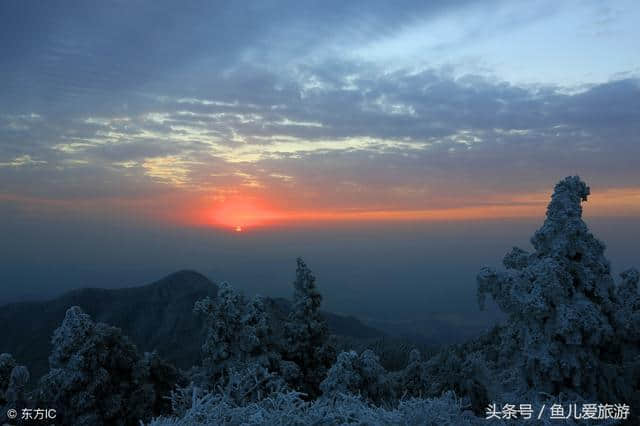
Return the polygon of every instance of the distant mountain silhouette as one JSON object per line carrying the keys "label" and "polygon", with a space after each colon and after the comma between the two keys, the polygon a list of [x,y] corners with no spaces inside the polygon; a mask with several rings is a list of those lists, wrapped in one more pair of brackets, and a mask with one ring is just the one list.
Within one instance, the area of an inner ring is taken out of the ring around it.
{"label": "distant mountain silhouette", "polygon": [[[207,296],[215,298],[218,290],[216,285],[198,272],[184,270],[172,274],[154,283],[137,287],[114,289],[86,288],[70,291],[55,299],[47,301],[13,303],[0,307],[0,322],[2,326],[0,342],[0,353],[10,352],[19,363],[26,365],[34,378],[38,378],[48,371],[48,357],[51,349],[50,342],[52,333],[61,323],[68,308],[75,305],[79,306],[95,320],[121,328],[124,334],[129,336],[141,352],[157,350],[159,354],[179,367],[186,369],[195,364],[200,364],[200,349],[204,339],[203,323],[192,311],[195,302]],[[382,332],[366,326],[355,318],[323,313],[333,334],[357,338],[373,338],[383,336]],[[283,319],[289,311],[289,301],[284,299],[266,299],[266,306],[276,319]]]}

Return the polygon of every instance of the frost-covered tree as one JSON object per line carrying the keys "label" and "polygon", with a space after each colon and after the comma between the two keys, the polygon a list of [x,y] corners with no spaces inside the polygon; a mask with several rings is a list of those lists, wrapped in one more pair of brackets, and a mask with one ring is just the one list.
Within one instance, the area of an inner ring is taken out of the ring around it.
{"label": "frost-covered tree", "polygon": [[331,342],[327,324],[320,312],[322,297],[317,288],[315,276],[302,259],[297,258],[296,278],[293,284],[294,290],[292,308],[285,326],[284,339],[284,347],[285,359],[294,362],[301,370],[301,382],[300,390],[311,396],[317,395],[320,382],[324,379],[328,369],[335,359],[335,350]]}
{"label": "frost-covered tree", "polygon": [[203,364],[209,388],[228,394],[241,401],[254,400],[281,388],[283,384],[278,374],[281,368],[281,358],[273,343],[273,335],[261,297],[249,300],[241,293],[232,288],[228,283],[222,283],[216,299],[206,298],[197,302],[193,310],[204,317],[207,333],[202,349],[203,357]]}
{"label": "frost-covered tree", "polygon": [[640,295],[638,292],[638,284],[640,275],[637,269],[632,268],[621,273],[622,282],[618,287],[615,295],[616,307],[613,317],[615,331],[620,339],[632,342],[636,342],[640,341]]}
{"label": "frost-covered tree", "polygon": [[413,359],[401,373],[401,388],[406,389],[409,395],[430,396],[437,396],[447,391],[453,391],[468,398],[472,409],[478,415],[483,414],[486,407],[491,400],[492,381],[492,374],[482,352],[487,346],[483,346],[480,350],[469,346],[465,348],[457,345],[453,345],[442,350],[432,357],[423,362]]}
{"label": "frost-covered tree", "polygon": [[172,407],[168,397],[173,390],[178,386],[183,386],[187,384],[186,378],[176,367],[165,360],[155,351],[153,352],[145,352],[135,366],[133,378],[134,383],[146,388],[146,395],[153,395],[153,399],[151,404],[151,413],[154,415],[172,412]]}
{"label": "frost-covered tree", "polygon": [[9,386],[10,380],[11,375],[13,370],[16,366],[15,360],[11,354],[6,353],[2,353],[0,356],[0,406],[4,405],[7,402],[6,397],[6,393]]}
{"label": "frost-covered tree", "polygon": [[616,290],[615,296],[616,304],[612,320],[617,343],[602,354],[602,358],[605,370],[609,370],[610,374],[603,378],[601,386],[608,390],[610,394],[624,395],[625,399],[631,403],[636,420],[640,420],[640,295],[638,291],[639,273],[637,269],[632,268],[621,273],[622,281]]}
{"label": "frost-covered tree", "polygon": [[425,363],[423,362],[421,352],[414,348],[410,353],[406,367],[397,373],[397,387],[401,388],[401,394],[417,397],[421,397],[427,394],[426,390],[428,385],[426,376]]}
{"label": "frost-covered tree", "polygon": [[556,185],[543,226],[532,236],[533,254],[515,247],[504,259],[505,272],[484,267],[478,276],[478,297],[482,307],[486,293],[491,295],[501,309],[508,314],[508,323],[498,332],[494,345],[498,364],[517,366],[512,384],[523,390],[532,389],[554,395],[564,394],[607,401],[627,401],[631,398],[638,398],[638,359],[640,305],[637,291],[638,273],[634,269],[623,273],[623,283],[619,286],[615,285],[609,261],[604,256],[605,245],[591,234],[582,218],[582,202],[587,200],[590,190],[578,176],[564,178]]}
{"label": "frost-covered tree", "polygon": [[29,381],[30,377],[28,370],[25,366],[18,365],[12,356],[7,353],[1,353],[0,358],[0,415],[4,415],[8,409],[14,409],[19,410],[26,407],[27,402],[26,387]]}
{"label": "frost-covered tree", "polygon": [[160,360],[156,354],[148,354],[143,357],[139,356],[134,345],[122,334],[120,329],[101,323],[95,323],[77,306],[68,310],[61,326],[55,330],[52,339],[53,348],[49,360],[51,370],[40,380],[39,399],[45,406],[57,409],[58,419],[65,424],[82,425],[125,425],[136,424],[142,419],[148,419],[154,412],[162,413],[162,407],[169,407],[161,400],[178,379],[177,371]]}
{"label": "frost-covered tree", "polygon": [[[207,393],[194,395],[189,408],[179,416],[156,418],[151,422],[151,426],[241,425],[386,425],[462,426],[467,425],[487,425],[485,418],[479,418],[463,408],[463,403],[452,391],[435,398],[424,399],[408,398],[401,401],[393,408],[378,407],[355,395],[338,393],[331,398],[320,398],[310,401],[304,400],[298,392],[280,392],[253,403],[241,405],[218,394]],[[490,422],[496,425],[504,425],[501,420]]]}
{"label": "frost-covered tree", "polygon": [[393,404],[394,396],[394,384],[390,376],[380,364],[379,359],[371,350],[366,350],[359,355],[355,351],[343,352],[339,354],[335,363],[328,372],[327,376],[320,385],[323,396],[328,397],[348,393],[360,396],[366,400],[379,405],[383,404],[388,405]]}

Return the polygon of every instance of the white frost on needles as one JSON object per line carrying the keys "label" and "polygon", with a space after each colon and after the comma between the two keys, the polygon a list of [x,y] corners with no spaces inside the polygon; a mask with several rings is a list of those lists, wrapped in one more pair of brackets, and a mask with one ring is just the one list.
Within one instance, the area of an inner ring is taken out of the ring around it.
{"label": "white frost on needles", "polygon": [[582,218],[582,202],[588,200],[589,188],[578,176],[564,178],[556,185],[543,226],[532,236],[533,254],[515,247],[503,260],[506,272],[484,267],[477,278],[479,303],[483,306],[485,295],[489,294],[509,317],[509,321],[500,334],[501,353],[511,355],[519,368],[526,387],[556,395],[563,393],[613,401],[637,398],[637,390],[632,389],[639,365],[638,360],[624,355],[638,352],[638,338],[640,307],[637,290],[638,272],[633,269],[623,273],[623,284],[616,286],[612,277],[610,264],[604,255],[605,245],[591,234]]}

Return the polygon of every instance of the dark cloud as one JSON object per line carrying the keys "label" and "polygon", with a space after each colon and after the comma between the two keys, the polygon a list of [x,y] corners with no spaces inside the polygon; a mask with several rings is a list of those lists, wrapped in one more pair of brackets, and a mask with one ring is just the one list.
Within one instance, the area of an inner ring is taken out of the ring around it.
{"label": "dark cloud", "polygon": [[[407,23],[412,16],[432,16],[461,2],[428,2],[406,1],[390,3],[375,1],[302,3],[291,1],[251,3],[230,2],[189,1],[177,3],[169,1],[104,2],[94,3],[71,1],[62,3],[38,2],[3,3],[0,7],[1,16],[0,37],[8,42],[0,45],[1,74],[6,98],[10,99],[14,110],[35,110],[80,111],[90,102],[94,110],[100,110],[105,104],[112,108],[125,102],[132,92],[154,88],[165,88],[168,83],[179,84],[181,92],[194,93],[202,90],[202,81],[194,82],[184,78],[185,74],[197,73],[202,63],[208,66],[203,73],[214,80],[226,71],[236,69],[243,58],[253,51],[283,51],[289,56],[297,53],[288,47],[304,40],[304,50],[348,28],[353,37],[369,38],[375,34],[381,35]],[[249,86],[265,84],[259,78],[246,77],[245,81]],[[217,81],[210,86],[224,90],[224,81]],[[300,32],[295,39],[290,39],[297,28]]]}
{"label": "dark cloud", "polygon": [[[456,74],[450,66],[433,66],[415,70],[362,61],[334,50],[342,43],[361,43],[383,39],[418,22],[427,22],[463,6],[465,2],[325,2],[306,5],[291,1],[253,4],[197,2],[104,2],[97,4],[67,2],[63,4],[3,3],[1,37],[15,41],[2,44],[0,55],[4,91],[0,105],[0,190],[63,197],[71,194],[155,193],[178,181],[186,188],[245,186],[244,190],[270,190],[288,198],[293,187],[317,194],[318,202],[413,205],[429,197],[434,200],[448,198],[447,191],[483,193],[548,187],[549,179],[576,172],[596,178],[604,185],[614,186],[638,177],[633,159],[637,156],[640,113],[639,82],[632,78],[594,85],[574,95],[554,86],[523,87],[485,76]],[[503,25],[514,26],[552,12],[540,11],[506,18]]]}
{"label": "dark cloud", "polygon": [[[638,154],[639,88],[637,80],[624,80],[595,86],[579,94],[564,94],[551,88],[533,90],[470,76],[458,80],[440,70],[386,73],[362,65],[341,63],[334,71],[329,64],[320,67],[317,77],[309,67],[305,72],[315,76],[316,87],[305,88],[305,80],[290,80],[287,89],[278,88],[279,76],[255,70],[254,78],[274,84],[244,86],[246,74],[242,72],[229,76],[229,91],[252,94],[246,99],[193,98],[148,94],[143,108],[123,114],[96,116],[92,110],[61,121],[41,115],[3,115],[2,152],[5,162],[24,154],[46,163],[10,169],[13,176],[22,176],[25,191],[42,176],[21,171],[27,168],[44,170],[73,179],[80,177],[83,185],[101,187],[102,183],[82,178],[83,170],[93,169],[97,175],[118,175],[123,171],[113,164],[130,162],[128,179],[147,188],[150,183],[143,164],[149,158],[172,157],[188,170],[183,177],[198,186],[213,183],[209,176],[228,161],[245,161],[241,166],[226,165],[225,170],[243,170],[266,181],[271,173],[288,176],[301,187],[314,189],[322,199],[324,191],[344,183],[359,194],[353,201],[377,200],[378,204],[402,202],[407,192],[417,200],[404,200],[410,204],[437,191],[434,181],[482,192],[510,190],[514,181],[502,178],[519,174],[519,187],[535,189],[548,186],[547,177],[575,171],[594,176],[607,185],[616,185],[617,179],[634,177],[636,168],[630,158]],[[346,197],[339,190],[335,204]]]}

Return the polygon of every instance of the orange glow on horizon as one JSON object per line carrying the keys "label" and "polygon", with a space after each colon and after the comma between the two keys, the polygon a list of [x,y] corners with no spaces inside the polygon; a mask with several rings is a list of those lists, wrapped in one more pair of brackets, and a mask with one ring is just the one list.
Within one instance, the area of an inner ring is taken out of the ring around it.
{"label": "orange glow on horizon", "polygon": [[[489,199],[479,200],[465,200],[471,204],[467,206],[394,209],[353,208],[333,209],[278,208],[278,203],[256,198],[239,196],[222,201],[205,198],[192,198],[186,193],[177,193],[171,196],[133,199],[111,198],[77,199],[70,200],[37,198],[12,194],[0,194],[0,201],[14,203],[32,214],[63,214],[67,217],[74,215],[109,218],[111,212],[147,223],[151,222],[172,224],[223,228],[235,232],[247,232],[252,229],[278,225],[312,225],[316,223],[344,223],[386,221],[459,221],[511,219],[528,219],[543,220],[550,197],[550,191],[525,194],[497,194]],[[586,219],[598,217],[640,217],[640,187],[601,190],[593,189],[588,201],[583,206]]]}
{"label": "orange glow on horizon", "polygon": [[[199,220],[190,224],[220,227],[240,232],[253,228],[275,225],[307,223],[385,221],[462,221],[469,220],[524,219],[538,218],[543,221],[550,195],[549,193],[534,193],[509,197],[505,195],[494,200],[488,200],[486,204],[461,207],[418,209],[377,210],[369,209],[304,210],[300,209],[287,210],[276,210],[263,201],[254,199],[234,199],[219,203],[213,208],[205,209]],[[622,216],[634,216],[640,214],[640,188],[615,189],[593,194],[584,206],[586,217],[607,216],[611,217]]]}
{"label": "orange glow on horizon", "polygon": [[280,216],[273,211],[264,201],[253,199],[233,198],[216,203],[213,208],[205,209],[200,215],[200,220],[201,224],[216,226],[234,230],[236,232],[242,232],[248,228],[260,227],[272,222]]}

